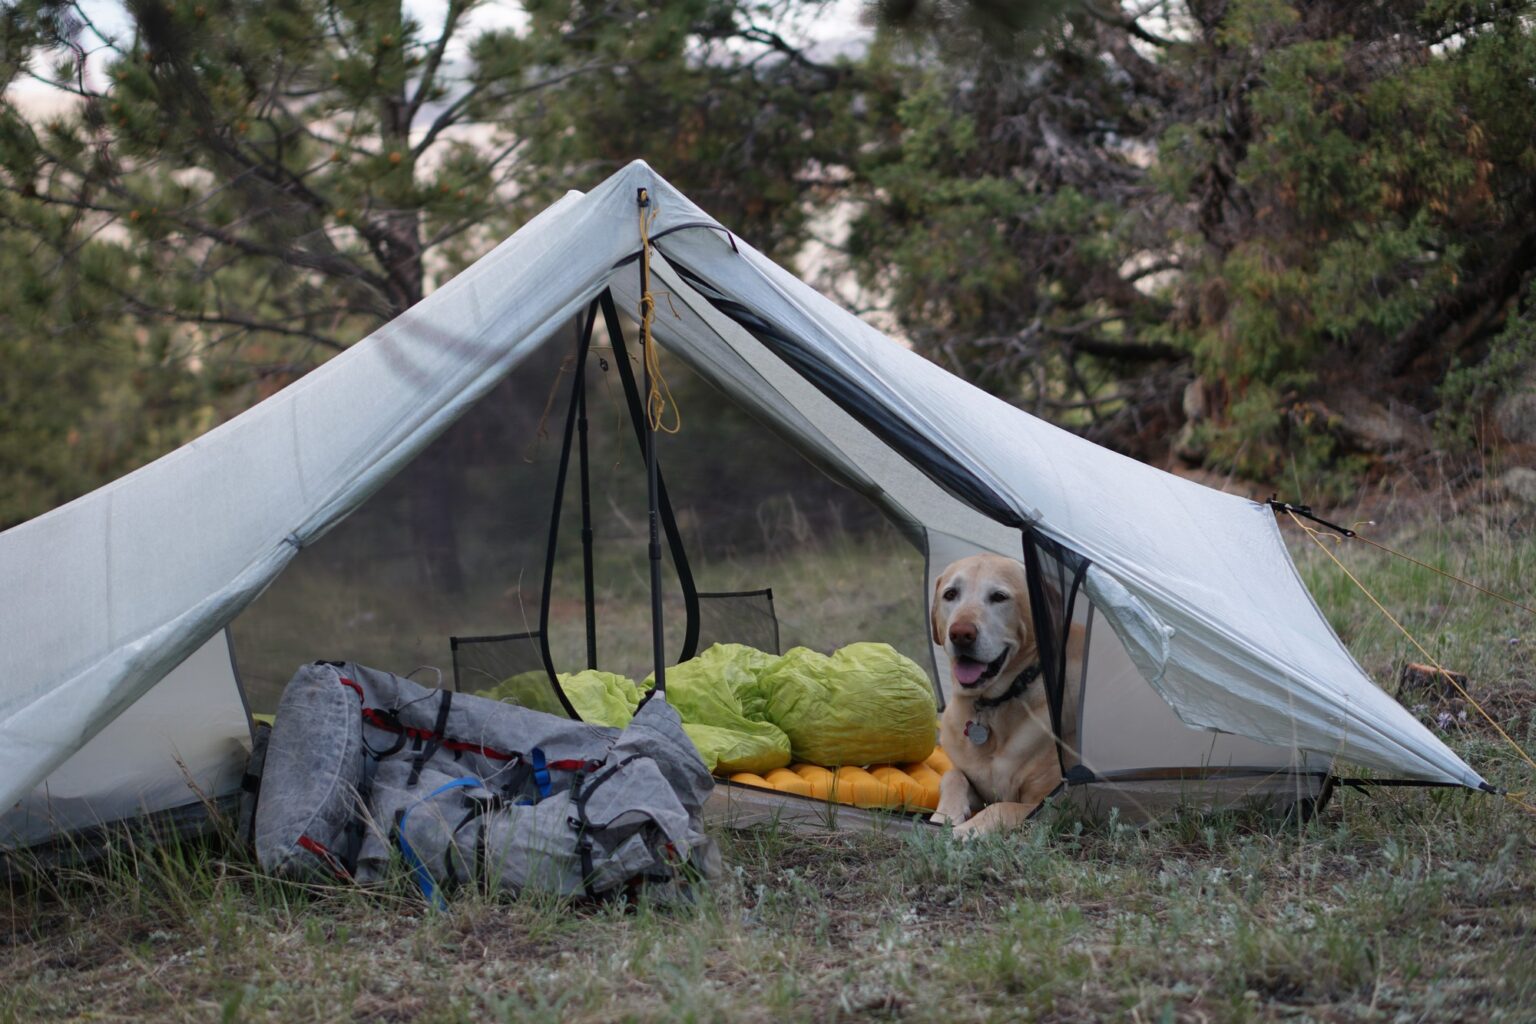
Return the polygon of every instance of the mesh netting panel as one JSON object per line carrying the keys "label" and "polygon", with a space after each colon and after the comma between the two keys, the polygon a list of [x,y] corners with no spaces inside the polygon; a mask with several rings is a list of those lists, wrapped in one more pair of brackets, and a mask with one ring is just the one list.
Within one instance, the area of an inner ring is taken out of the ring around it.
{"label": "mesh netting panel", "polygon": [[1059,738],[1064,770],[1081,761],[1077,712],[1082,673],[1076,670],[1079,662],[1067,658],[1073,625],[1081,627],[1088,613],[1088,600],[1079,592],[1089,562],[1080,555],[1038,535],[1026,533],[1024,543],[1025,563],[1029,573],[1030,597],[1043,674],[1050,698],[1053,728]]}
{"label": "mesh netting panel", "polygon": [[570,348],[556,344],[535,353],[350,516],[297,555],[293,563],[231,626],[244,684],[256,711],[270,711],[297,666],[319,659],[349,660],[402,674],[420,665],[449,666],[449,635],[490,635],[537,629],[554,478],[559,456],[561,419],[571,383],[563,364]]}
{"label": "mesh netting panel", "polygon": [[[577,672],[589,666],[588,613],[594,624],[595,667],[641,681],[652,669],[645,468],[619,369],[621,357],[640,376],[635,343],[620,357],[600,320],[584,367],[590,494],[583,510],[579,454],[570,455],[563,502],[554,515],[556,480],[575,387],[579,332],[575,324],[538,351],[342,523],[299,553],[290,567],[231,625],[235,648],[254,711],[271,711],[295,667],[321,658],[350,660],[397,673],[458,661],[459,685],[472,692],[545,667],[532,634],[542,633],[555,672]],[[826,653],[855,641],[887,641],[911,657],[928,660],[921,556],[867,499],[813,470],[795,449],[665,352],[662,363],[682,429],[657,438],[664,481],[697,589],[709,594],[698,607],[699,647],[729,640],[772,651],[800,644]],[[662,581],[666,655],[674,661],[684,649],[688,616],[671,546],[665,542]],[[591,598],[587,593],[583,533],[591,533]],[[451,636],[504,638],[461,645],[450,650]],[[553,694],[535,690],[530,707]],[[769,583],[774,595],[748,593]]]}
{"label": "mesh netting panel", "polygon": [[1170,819],[1182,811],[1212,812],[1223,810],[1243,810],[1274,815],[1298,808],[1303,819],[1311,814],[1322,793],[1325,775],[1279,772],[1194,779],[1120,779],[1071,787],[1063,797],[1092,818],[1107,818],[1111,810],[1117,810],[1121,820],[1136,823],[1149,823]]}
{"label": "mesh netting panel", "polygon": [[923,664],[928,663],[923,554],[865,498],[832,482],[776,436],[674,359],[663,364],[683,414],[683,432],[658,438],[662,461],[699,589],[699,651],[716,642],[737,642],[775,653],[799,645],[826,653],[857,641],[884,641]]}
{"label": "mesh netting panel", "polygon": [[1089,786],[1092,794],[1075,794],[1073,799],[1117,807],[1131,820],[1150,820],[1178,805],[1214,808],[1253,805],[1284,806],[1316,795],[1319,778],[1294,773],[1288,749],[1185,725],[1143,677],[1110,626],[1096,610],[1082,586],[1088,560],[1044,538],[1026,534],[1025,559],[1031,574],[1031,596],[1063,768],[1074,789]]}
{"label": "mesh netting panel", "polygon": [[700,622],[699,651],[717,643],[731,643],[742,644],[774,654],[781,653],[778,623],[774,609],[772,588],[747,591],[698,593]]}
{"label": "mesh netting panel", "polygon": [[454,686],[458,691],[475,693],[551,714],[572,716],[563,697],[549,677],[543,660],[540,633],[532,632],[489,636],[451,637]]}

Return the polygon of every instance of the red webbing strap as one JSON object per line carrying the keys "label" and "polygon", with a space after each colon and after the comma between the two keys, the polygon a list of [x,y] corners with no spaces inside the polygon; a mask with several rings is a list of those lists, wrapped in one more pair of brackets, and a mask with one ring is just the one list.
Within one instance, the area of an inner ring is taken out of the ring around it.
{"label": "red webbing strap", "polygon": [[443,748],[455,751],[477,753],[494,760],[515,761],[521,758],[520,753],[502,751],[488,746],[449,739],[443,739],[433,730],[401,725],[386,714],[374,708],[364,707],[362,713],[365,723],[378,729],[424,742],[438,742]]}
{"label": "red webbing strap", "polygon": [[301,834],[297,841],[297,845],[301,848],[320,858],[339,880],[351,881],[351,875],[333,854],[323,844],[306,835]]}
{"label": "red webbing strap", "polygon": [[[424,742],[437,742],[444,748],[452,751],[476,753],[493,760],[510,761],[520,761],[522,757],[521,753],[504,751],[480,744],[444,738],[432,730],[402,725],[391,716],[374,708],[363,706],[362,716],[365,723],[378,729]],[[548,769],[570,772],[594,770],[602,762],[586,759],[564,759],[547,762]],[[355,690],[361,699],[364,695],[361,686],[347,677],[337,676],[340,683]]]}

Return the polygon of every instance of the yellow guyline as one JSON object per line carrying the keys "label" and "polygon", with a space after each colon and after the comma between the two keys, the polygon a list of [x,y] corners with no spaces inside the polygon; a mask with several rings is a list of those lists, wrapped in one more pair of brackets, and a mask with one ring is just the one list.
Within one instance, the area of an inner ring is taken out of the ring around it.
{"label": "yellow guyline", "polygon": [[1439,575],[1464,585],[1511,606],[1536,615],[1536,609],[1506,596],[1486,588],[1476,583],[1438,568],[1362,535],[1356,531],[1351,539],[1359,540],[1389,554],[1412,563]]}
{"label": "yellow guyline", "polygon": [[[1305,525],[1295,513],[1287,510],[1287,514],[1296,525],[1306,533],[1416,649],[1426,660],[1460,695],[1464,700],[1481,714],[1514,751],[1532,767],[1536,769],[1536,762],[1462,686],[1378,599],[1323,541],[1317,530]],[[1536,807],[1519,798],[1525,794],[1505,793],[1501,794],[1527,811],[1536,814]]]}
{"label": "yellow guyline", "polygon": [[[655,298],[650,289],[650,226],[659,212],[659,204],[652,202],[647,191],[642,188],[639,193],[639,221],[641,273],[640,320],[642,353],[649,381],[649,389],[646,400],[646,412],[652,431],[676,435],[681,429],[680,409],[661,370],[659,352],[652,336],[652,324],[655,312]],[[672,411],[672,423],[666,424],[665,418],[669,405]]]}

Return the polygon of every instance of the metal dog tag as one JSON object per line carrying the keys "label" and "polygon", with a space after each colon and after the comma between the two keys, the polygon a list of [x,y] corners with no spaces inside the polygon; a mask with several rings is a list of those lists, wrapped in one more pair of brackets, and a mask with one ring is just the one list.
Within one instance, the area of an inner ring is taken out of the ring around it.
{"label": "metal dog tag", "polygon": [[990,729],[983,723],[968,720],[963,734],[974,744],[979,746],[985,744],[990,737]]}

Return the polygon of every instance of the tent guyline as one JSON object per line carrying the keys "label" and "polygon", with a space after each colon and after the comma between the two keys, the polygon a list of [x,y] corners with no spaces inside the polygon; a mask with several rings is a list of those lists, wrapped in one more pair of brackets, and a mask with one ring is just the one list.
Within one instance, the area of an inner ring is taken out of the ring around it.
{"label": "tent guyline", "polygon": [[[640,334],[648,385],[646,392],[646,412],[650,429],[654,432],[677,434],[682,430],[680,409],[661,370],[659,350],[653,339],[652,330],[656,306],[655,298],[650,289],[650,260],[652,247],[649,232],[650,226],[659,212],[659,206],[653,206],[646,190],[641,188],[636,201],[640,209],[639,226],[641,243],[640,256],[641,289],[640,298]],[[671,424],[666,424],[666,413],[669,406],[672,410],[673,420]]]}
{"label": "tent guyline", "polygon": [[1356,532],[1353,538],[1376,548],[1388,554],[1409,562],[1436,574],[1460,584],[1517,609],[1536,615],[1536,608],[1525,604],[1466,579],[1438,568]]}
{"label": "tent guyline", "polygon": [[1536,608],[1499,593],[1462,577],[1446,571],[1363,535],[1356,530],[1338,525],[1316,516],[1309,506],[1288,504],[1272,496],[1266,503],[1277,512],[1287,513],[1307,519],[1336,532],[1343,538],[1357,540],[1485,595],[1517,609],[1536,615]]}
{"label": "tent guyline", "polygon": [[[1385,606],[1322,540],[1317,531],[1305,525],[1295,511],[1286,510],[1292,519],[1355,585],[1370,601],[1457,692],[1465,700],[1480,713],[1517,754],[1532,767],[1536,769],[1536,761],[1503,728],[1483,706],[1470,695],[1467,691]],[[1484,781],[1481,787],[1483,791],[1508,797],[1521,806],[1536,814],[1536,809],[1503,790]]]}

